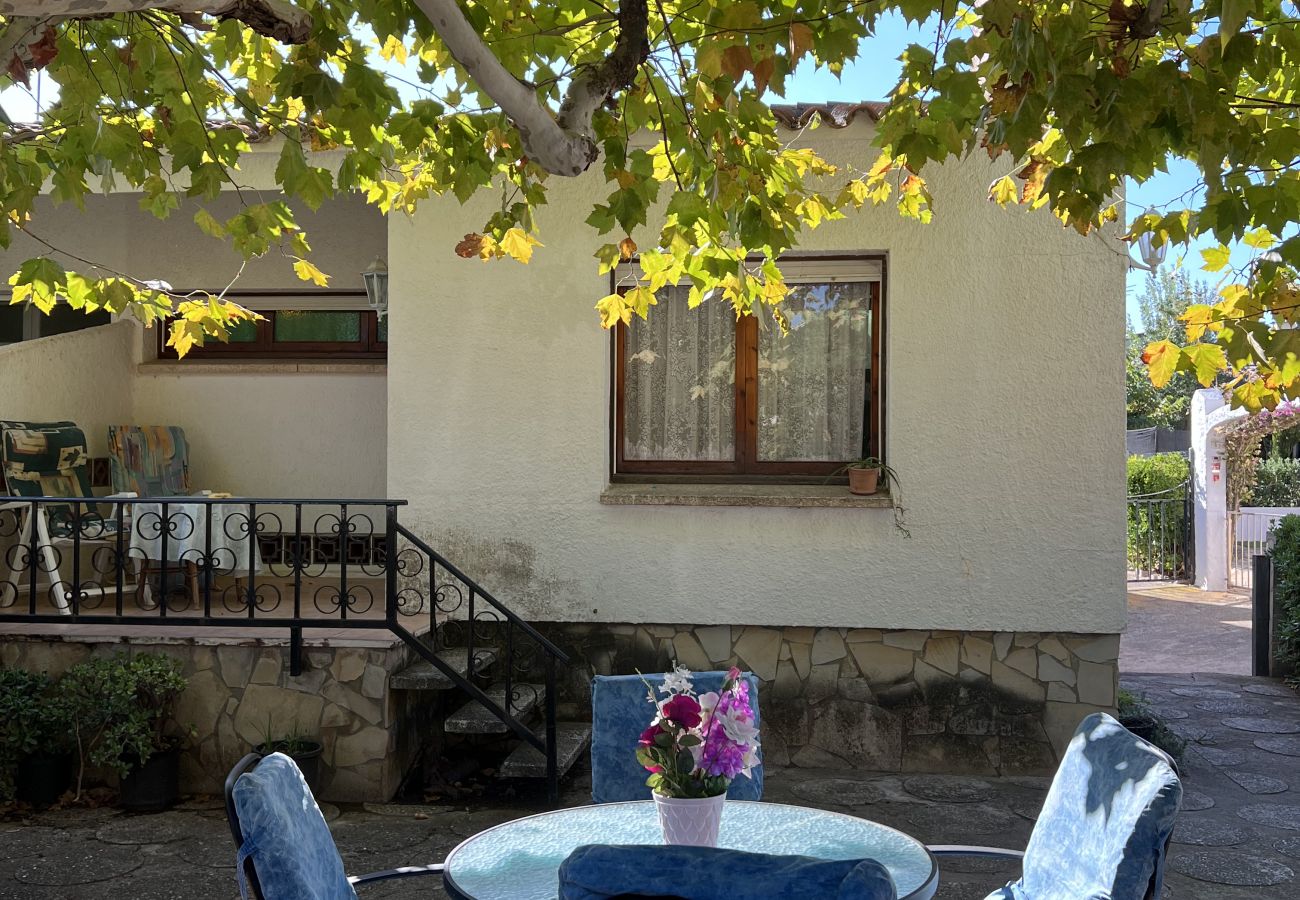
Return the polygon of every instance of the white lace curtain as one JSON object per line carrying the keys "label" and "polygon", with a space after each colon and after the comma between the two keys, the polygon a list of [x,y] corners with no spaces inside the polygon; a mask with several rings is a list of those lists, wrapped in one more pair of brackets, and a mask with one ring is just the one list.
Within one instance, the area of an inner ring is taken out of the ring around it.
{"label": "white lace curtain", "polygon": [[[791,329],[783,336],[768,317],[760,317],[758,376],[758,454],[761,461],[847,461],[863,456],[864,407],[869,377],[870,328],[870,282],[795,285],[783,306]],[[692,311],[686,307],[686,288],[665,288],[646,322],[635,317],[628,329],[624,375],[624,457],[636,460],[729,461],[735,459],[735,316],[727,304],[708,301]]]}

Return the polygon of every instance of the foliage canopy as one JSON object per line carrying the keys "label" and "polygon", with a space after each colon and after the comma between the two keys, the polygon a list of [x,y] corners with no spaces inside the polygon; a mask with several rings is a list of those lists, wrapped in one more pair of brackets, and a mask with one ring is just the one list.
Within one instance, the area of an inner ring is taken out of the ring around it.
{"label": "foliage canopy", "polygon": [[[1154,341],[1145,354],[1157,386],[1184,370],[1206,383],[1227,368],[1239,403],[1270,406],[1300,378],[1293,319],[1300,240],[1291,226],[1300,211],[1300,133],[1296,126],[1300,41],[1296,3],[1277,0],[1114,0],[1110,5],[989,0],[971,5],[923,0],[621,0],[617,7],[587,0],[357,0],[11,0],[0,36],[8,76],[22,81],[38,69],[59,86],[58,100],[0,144],[0,194],[7,216],[0,243],[19,228],[54,246],[31,213],[42,184],[59,200],[77,202],[99,186],[138,188],[142,207],[163,218],[179,209],[181,195],[207,199],[239,186],[248,130],[212,124],[237,121],[284,137],[274,178],[286,195],[314,208],[339,191],[359,191],[384,211],[409,210],[428,197],[493,192],[500,205],[455,248],[462,256],[527,260],[542,241],[533,218],[554,180],[597,166],[608,187],[589,212],[597,264],[606,271],[639,250],[642,275],[629,291],[603,298],[598,308],[605,326],[647,314],[663,285],[689,279],[691,306],[707,300],[776,316],[785,288],[773,259],[796,244],[802,232],[865,204],[893,204],[902,215],[926,221],[934,214],[925,177],[934,162],[986,152],[1005,165],[988,194],[998,204],[1046,208],[1083,234],[1123,217],[1118,198],[1125,176],[1145,181],[1176,155],[1199,165],[1204,187],[1170,208],[1135,218],[1128,233],[1180,244],[1207,233],[1223,244],[1244,238],[1264,255],[1209,302],[1188,309],[1186,341]],[[880,153],[841,170],[780,136],[770,107],[800,64],[836,71],[871,52],[872,29],[886,12],[938,23],[935,41],[910,46],[875,140]],[[12,279],[14,302],[134,311],[147,321],[175,315],[171,340],[180,352],[250,315],[219,296],[174,296],[141,273],[106,272],[85,260],[74,272],[47,255],[26,261]],[[304,280],[326,282],[286,201],[249,195],[237,215],[220,220],[202,209],[192,224],[250,257],[280,248]],[[648,210],[662,200],[668,212],[661,229],[648,235]],[[338,166],[321,166],[310,150],[341,150]],[[1226,250],[1206,257],[1212,270],[1227,269]]]}

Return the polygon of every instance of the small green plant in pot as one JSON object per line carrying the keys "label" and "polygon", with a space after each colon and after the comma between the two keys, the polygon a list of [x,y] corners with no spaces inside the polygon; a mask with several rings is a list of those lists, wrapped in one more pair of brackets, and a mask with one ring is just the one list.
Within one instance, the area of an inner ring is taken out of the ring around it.
{"label": "small green plant in pot", "polygon": [[67,725],[49,696],[53,682],[45,673],[33,673],[18,669],[0,669],[0,801],[15,799],[37,806],[47,806],[56,801],[69,788],[72,767]]}
{"label": "small green plant in pot", "polygon": [[275,737],[271,721],[268,717],[267,727],[263,730],[263,740],[255,746],[254,751],[263,756],[278,752],[289,756],[297,765],[313,794],[318,792],[320,773],[320,761],[323,751],[323,746],[319,741],[307,737],[300,733],[296,725],[292,731],[280,737]]}
{"label": "small green plant in pot", "polygon": [[849,489],[852,494],[867,495],[875,494],[883,484],[887,490],[898,485],[897,473],[877,457],[867,457],[848,463],[834,474],[847,473],[849,481]]}
{"label": "small green plant in pot", "polygon": [[121,777],[120,802],[125,808],[140,811],[165,809],[175,803],[179,795],[179,753],[183,738],[174,718],[176,701],[187,685],[177,661],[161,654],[141,654],[130,657],[123,655],[89,660],[69,669],[56,687],[57,702],[70,727],[78,757],[76,788],[80,797],[88,768],[96,767],[114,771]]}

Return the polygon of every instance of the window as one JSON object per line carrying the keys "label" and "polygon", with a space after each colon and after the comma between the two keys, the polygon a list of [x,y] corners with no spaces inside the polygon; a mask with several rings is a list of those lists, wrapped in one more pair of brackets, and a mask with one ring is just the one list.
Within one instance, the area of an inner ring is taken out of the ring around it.
{"label": "window", "polygon": [[111,314],[102,309],[87,314],[62,303],[55,305],[48,315],[42,313],[31,303],[10,305],[7,297],[0,297],[0,345],[67,333],[111,323]]}
{"label": "window", "polygon": [[686,307],[687,286],[665,288],[646,322],[635,317],[630,325],[618,325],[614,335],[614,411],[615,475],[667,475],[734,480],[825,477],[849,461],[880,452],[880,344],[883,261],[878,258],[819,260],[804,258],[781,265],[791,293],[781,306],[789,327],[784,335],[769,315],[750,316],[737,321],[728,305],[709,301],[692,311]]}
{"label": "window", "polygon": [[[375,312],[367,308],[365,292],[361,291],[333,291],[310,293],[249,292],[245,295],[226,294],[230,298],[260,313],[265,320],[239,323],[231,332],[227,342],[212,340],[191,350],[185,359],[244,359],[248,360],[283,359],[385,359],[387,352],[387,320],[379,320]],[[176,359],[176,352],[166,345],[168,328],[158,328],[159,358]]]}

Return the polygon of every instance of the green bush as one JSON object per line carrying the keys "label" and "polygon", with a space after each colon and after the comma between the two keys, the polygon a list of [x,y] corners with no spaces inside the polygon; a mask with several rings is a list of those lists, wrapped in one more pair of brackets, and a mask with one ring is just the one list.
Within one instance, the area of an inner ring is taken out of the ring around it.
{"label": "green bush", "polygon": [[1266,458],[1260,462],[1256,470],[1254,483],[1247,491],[1243,501],[1245,505],[1264,507],[1285,507],[1300,506],[1300,460],[1285,458]]}
{"label": "green bush", "polygon": [[1274,569],[1273,588],[1280,619],[1274,624],[1278,642],[1277,655],[1280,662],[1293,668],[1300,666],[1300,516],[1285,516],[1278,522],[1273,531],[1274,545],[1270,552]]}
{"label": "green bush", "polygon": [[175,703],[187,683],[176,660],[160,654],[141,654],[130,657],[124,655],[93,659],[70,668],[55,687],[55,704],[68,723],[79,752],[77,791],[79,796],[86,768],[91,766],[111,769],[124,776],[132,768],[180,744],[173,720]]}
{"label": "green bush", "polygon": [[[1165,453],[1148,456],[1130,456],[1127,461],[1127,492],[1129,496],[1127,531],[1128,568],[1132,570],[1147,572],[1173,578],[1182,576],[1186,570],[1186,521],[1183,495],[1178,489],[1188,480],[1190,473],[1187,457],[1178,453]],[[1144,498],[1132,503],[1136,497]]]}
{"label": "green bush", "polygon": [[14,787],[14,771],[24,757],[40,751],[60,752],[66,750],[68,739],[66,722],[48,696],[52,682],[48,675],[33,673],[19,669],[0,669],[0,800],[12,799]]}

